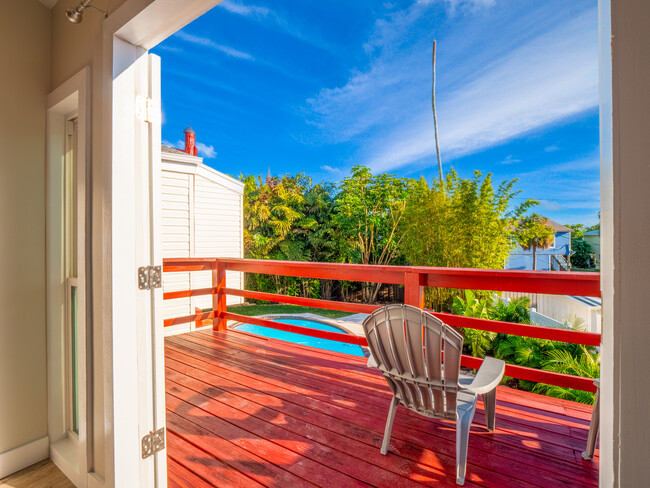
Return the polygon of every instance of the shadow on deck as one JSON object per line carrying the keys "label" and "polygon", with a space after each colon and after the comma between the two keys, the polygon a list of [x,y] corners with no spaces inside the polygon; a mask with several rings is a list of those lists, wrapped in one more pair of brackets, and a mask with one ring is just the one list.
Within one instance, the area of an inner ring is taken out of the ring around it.
{"label": "shadow on deck", "polygon": [[[399,406],[387,457],[379,453],[391,393],[381,375],[365,366],[365,359],[291,344],[235,331],[215,332],[204,330],[167,338],[165,343],[168,473],[170,487],[271,487],[275,488],[376,486],[380,487],[455,486],[455,428],[453,422],[427,419]],[[497,430],[489,433],[484,425],[483,407],[480,401],[470,437],[466,487],[598,487],[598,450],[593,462],[582,460],[592,407],[499,386],[497,397]]]}

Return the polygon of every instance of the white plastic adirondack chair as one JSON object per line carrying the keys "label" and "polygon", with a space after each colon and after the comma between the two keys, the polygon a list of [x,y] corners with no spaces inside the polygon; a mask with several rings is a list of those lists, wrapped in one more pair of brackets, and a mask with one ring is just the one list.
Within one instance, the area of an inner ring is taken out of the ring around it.
{"label": "white plastic adirondack chair", "polygon": [[459,333],[432,315],[415,307],[401,304],[386,306],[376,310],[362,323],[374,361],[386,379],[394,395],[390,405],[381,451],[385,455],[388,450],[392,427],[398,403],[422,415],[433,418],[456,420],[456,449],[457,485],[464,485],[465,479],[469,432],[479,394],[483,396],[487,429],[494,430],[495,422],[496,388],[504,374],[505,362],[487,356],[475,377],[460,378],[460,360],[462,352],[463,338]]}

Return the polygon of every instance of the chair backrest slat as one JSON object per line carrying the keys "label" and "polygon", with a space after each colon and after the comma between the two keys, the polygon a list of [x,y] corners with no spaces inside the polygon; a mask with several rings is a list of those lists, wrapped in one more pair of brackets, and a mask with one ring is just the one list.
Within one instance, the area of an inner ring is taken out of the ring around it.
{"label": "chair backrest slat", "polygon": [[370,350],[393,392],[405,406],[425,415],[441,418],[455,418],[457,392],[459,388],[460,364],[463,340],[459,333],[432,315],[417,308],[407,305],[390,305],[377,310],[366,319],[363,324]]}

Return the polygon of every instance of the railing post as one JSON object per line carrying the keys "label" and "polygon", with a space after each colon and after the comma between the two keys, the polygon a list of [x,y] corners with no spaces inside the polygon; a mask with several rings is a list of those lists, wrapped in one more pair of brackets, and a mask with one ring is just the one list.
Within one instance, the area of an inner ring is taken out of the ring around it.
{"label": "railing post", "polygon": [[420,282],[420,274],[416,272],[406,272],[404,275],[404,284],[405,288],[404,293],[404,303],[410,305],[423,309],[424,307],[424,288]]}
{"label": "railing post", "polygon": [[222,313],[227,312],[226,295],[223,291],[226,287],[226,264],[217,260],[213,265],[212,270],[212,285],[213,289],[212,302],[212,308],[215,313],[215,317],[213,319],[213,331],[222,331],[227,329],[227,320],[222,317]]}

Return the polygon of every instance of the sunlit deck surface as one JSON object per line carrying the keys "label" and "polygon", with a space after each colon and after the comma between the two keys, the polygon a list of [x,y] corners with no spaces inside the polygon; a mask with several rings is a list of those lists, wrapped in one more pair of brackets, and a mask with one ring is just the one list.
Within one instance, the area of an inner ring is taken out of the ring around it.
{"label": "sunlit deck surface", "polygon": [[[400,407],[397,412],[388,456],[379,454],[391,393],[381,375],[365,366],[365,359],[305,347],[234,331],[220,332],[200,331],[167,338],[165,347],[169,486],[215,487],[328,487],[375,486],[380,487],[455,486],[455,423],[428,419]],[[484,426],[483,406],[479,403],[469,443],[466,487],[589,487],[598,485],[598,457],[592,462],[582,460],[592,407],[501,387],[497,395],[497,430],[489,433]]]}

